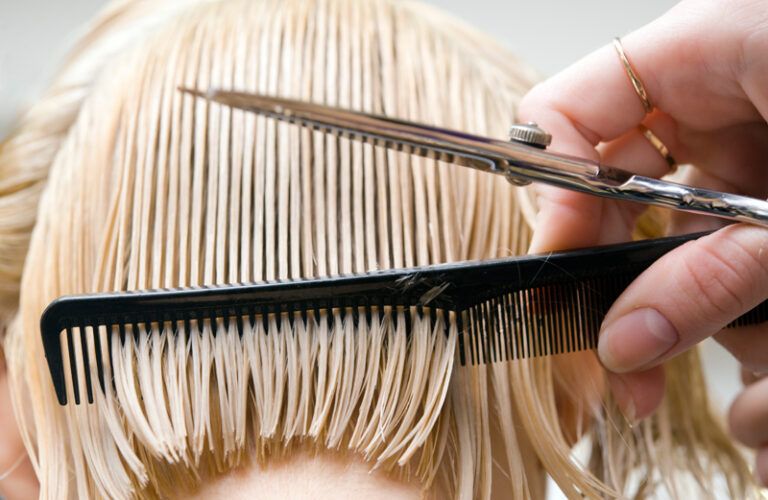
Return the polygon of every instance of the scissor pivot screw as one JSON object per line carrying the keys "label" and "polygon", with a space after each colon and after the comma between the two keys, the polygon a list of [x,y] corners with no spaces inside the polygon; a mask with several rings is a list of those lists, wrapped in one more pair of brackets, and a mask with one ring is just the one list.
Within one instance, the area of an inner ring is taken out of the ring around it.
{"label": "scissor pivot screw", "polygon": [[505,176],[508,182],[516,186],[526,186],[532,183],[530,180],[524,179],[516,175],[509,171],[505,172]]}
{"label": "scissor pivot screw", "polygon": [[544,149],[550,145],[552,136],[532,121],[526,124],[515,124],[510,127],[509,134],[510,141],[513,141],[534,147]]}

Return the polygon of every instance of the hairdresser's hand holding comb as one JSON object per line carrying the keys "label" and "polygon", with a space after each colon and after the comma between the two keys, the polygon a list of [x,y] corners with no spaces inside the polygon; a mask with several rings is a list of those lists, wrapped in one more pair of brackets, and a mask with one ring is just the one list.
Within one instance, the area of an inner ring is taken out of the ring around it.
{"label": "hairdresser's hand holding comb", "polygon": [[[768,188],[768,0],[683,1],[659,19],[622,39],[622,45],[607,45],[529,92],[520,107],[520,119],[535,121],[553,135],[552,150],[596,159],[644,175],[659,177],[669,173],[675,161],[696,166],[685,171],[682,183],[765,198]],[[625,413],[634,418],[646,417],[657,408],[664,391],[663,362],[712,335],[730,350],[750,373],[768,372],[768,325],[724,331],[722,327],[768,298],[768,230],[737,223],[674,250],[641,275],[619,298],[604,321],[598,351],[604,366],[611,371],[611,389]],[[636,206],[540,186],[540,211],[531,252],[587,246],[628,240],[639,210]],[[768,377],[753,381],[735,400],[729,416],[733,434],[744,443],[758,449],[758,471],[763,482],[768,484]],[[679,234],[720,227],[716,219],[674,214],[672,230]]]}

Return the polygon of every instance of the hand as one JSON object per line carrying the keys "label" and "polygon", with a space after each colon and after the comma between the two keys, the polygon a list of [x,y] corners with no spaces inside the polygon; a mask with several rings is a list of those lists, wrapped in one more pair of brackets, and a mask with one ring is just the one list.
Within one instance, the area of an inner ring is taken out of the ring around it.
{"label": "hand", "polygon": [[[696,166],[686,171],[683,182],[696,186],[766,198],[768,189],[768,0],[690,0],[681,2],[661,18],[622,39],[627,54],[657,110],[647,115],[610,43],[532,90],[520,104],[519,119],[536,122],[553,135],[551,150],[590,158],[644,175],[658,177],[670,172],[667,162],[636,128],[642,122],[663,141],[678,162]],[[763,326],[724,331],[723,326],[768,298],[768,230],[737,223],[675,250],[656,262],[621,295],[605,318],[599,342],[599,357],[608,371],[611,388],[625,414],[642,419],[656,409],[664,392],[663,362],[711,335],[730,350],[750,372],[768,372],[768,333]],[[595,245],[627,240],[641,207],[544,186],[538,187],[540,211],[531,252]],[[768,378],[751,383],[736,399],[729,415],[733,434],[744,443],[758,449],[758,474],[768,484]],[[671,229],[678,233],[723,227],[716,219],[674,214]]]}

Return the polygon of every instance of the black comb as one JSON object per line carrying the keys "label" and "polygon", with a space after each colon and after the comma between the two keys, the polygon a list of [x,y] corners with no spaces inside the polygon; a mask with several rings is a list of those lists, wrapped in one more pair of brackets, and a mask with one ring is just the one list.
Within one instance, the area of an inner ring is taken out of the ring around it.
{"label": "black comb", "polygon": [[[82,383],[89,403],[93,402],[94,376],[104,392],[106,383],[104,364],[110,358],[102,356],[100,326],[120,333],[120,342],[130,341],[126,326],[136,335],[141,324],[148,333],[152,326],[173,325],[174,329],[183,324],[210,322],[214,335],[217,322],[265,321],[271,315],[287,315],[290,321],[319,321],[323,312],[327,321],[334,321],[333,310],[356,321],[371,321],[374,315],[404,314],[407,327],[415,316],[454,320],[459,330],[458,351],[461,364],[477,364],[592,349],[596,347],[600,324],[610,306],[631,281],[663,254],[680,245],[708,233],[695,234],[540,255],[445,264],[415,268],[377,271],[359,275],[166,290],[111,293],[62,297],[51,303],[41,317],[42,340],[58,400],[62,405],[67,403],[64,357],[65,346],[70,367],[75,404],[80,404]],[[766,301],[728,326],[755,324],[768,320],[768,306]],[[80,355],[85,380],[79,381],[76,350]],[[92,366],[87,341],[90,334],[96,357]],[[111,344],[112,335],[106,335],[107,342]]]}

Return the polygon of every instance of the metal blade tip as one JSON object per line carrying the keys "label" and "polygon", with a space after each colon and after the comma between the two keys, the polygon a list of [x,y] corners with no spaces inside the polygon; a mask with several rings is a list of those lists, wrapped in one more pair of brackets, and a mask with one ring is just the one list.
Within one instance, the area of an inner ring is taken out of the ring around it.
{"label": "metal blade tip", "polygon": [[186,87],[182,85],[177,86],[177,90],[184,93],[189,94],[196,97],[200,97],[207,100],[213,100],[217,93],[216,89],[209,89],[206,91],[202,91],[198,89],[194,88]]}

